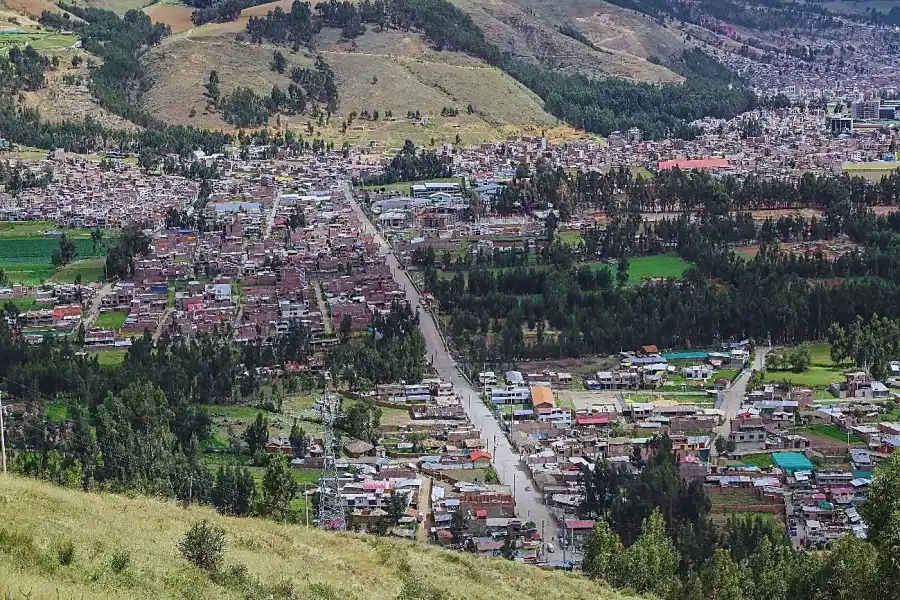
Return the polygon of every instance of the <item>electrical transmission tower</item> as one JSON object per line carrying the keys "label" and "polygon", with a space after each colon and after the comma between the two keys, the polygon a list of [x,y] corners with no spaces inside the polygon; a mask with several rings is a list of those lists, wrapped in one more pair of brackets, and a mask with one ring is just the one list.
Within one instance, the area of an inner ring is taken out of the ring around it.
{"label": "electrical transmission tower", "polygon": [[346,526],[345,512],[340,492],[336,462],[339,442],[334,433],[334,423],[338,409],[338,396],[329,394],[329,388],[331,381],[331,373],[325,372],[325,385],[321,409],[322,413],[324,464],[319,486],[319,502],[318,525],[321,529],[336,531],[346,531]]}

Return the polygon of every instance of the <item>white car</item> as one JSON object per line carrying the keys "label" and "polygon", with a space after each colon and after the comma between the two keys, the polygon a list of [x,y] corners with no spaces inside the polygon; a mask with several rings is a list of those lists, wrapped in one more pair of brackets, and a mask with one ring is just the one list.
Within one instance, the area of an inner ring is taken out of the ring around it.
{"label": "white car", "polygon": [[555,553],[555,548],[553,543],[548,543],[547,546],[548,553]]}

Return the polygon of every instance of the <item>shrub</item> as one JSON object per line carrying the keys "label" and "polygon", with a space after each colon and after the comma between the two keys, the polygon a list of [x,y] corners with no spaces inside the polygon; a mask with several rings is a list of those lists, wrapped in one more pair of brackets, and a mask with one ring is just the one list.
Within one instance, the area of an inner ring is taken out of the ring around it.
{"label": "shrub", "polygon": [[130,552],[124,549],[120,549],[113,554],[111,558],[110,565],[111,570],[115,573],[121,573],[129,567],[131,558]]}
{"label": "shrub", "polygon": [[184,535],[178,545],[182,557],[202,570],[215,571],[221,561],[225,545],[225,531],[205,519],[194,524]]}
{"label": "shrub", "polygon": [[57,554],[60,566],[69,566],[74,562],[76,553],[74,543],[70,540],[64,543],[57,549]]}

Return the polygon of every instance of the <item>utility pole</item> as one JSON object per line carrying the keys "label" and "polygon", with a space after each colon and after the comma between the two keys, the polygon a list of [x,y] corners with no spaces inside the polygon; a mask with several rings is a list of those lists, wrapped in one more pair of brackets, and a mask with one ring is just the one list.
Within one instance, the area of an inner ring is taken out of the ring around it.
{"label": "utility pole", "polygon": [[7,472],[7,465],[6,454],[5,435],[4,412],[2,401],[2,391],[0,391],[0,447],[2,447],[2,470],[5,475]]}

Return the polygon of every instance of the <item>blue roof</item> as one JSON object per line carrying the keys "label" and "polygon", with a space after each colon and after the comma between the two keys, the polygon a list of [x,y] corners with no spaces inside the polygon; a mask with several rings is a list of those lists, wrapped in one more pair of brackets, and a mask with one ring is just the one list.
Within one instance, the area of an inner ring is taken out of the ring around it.
{"label": "blue roof", "polygon": [[706,352],[694,352],[686,351],[684,352],[676,352],[663,354],[662,356],[668,360],[681,360],[702,359],[706,359],[710,354]]}
{"label": "blue roof", "polygon": [[803,454],[795,452],[774,452],[772,455],[773,461],[782,469],[789,474],[799,471],[811,471],[816,468],[811,461]]}

